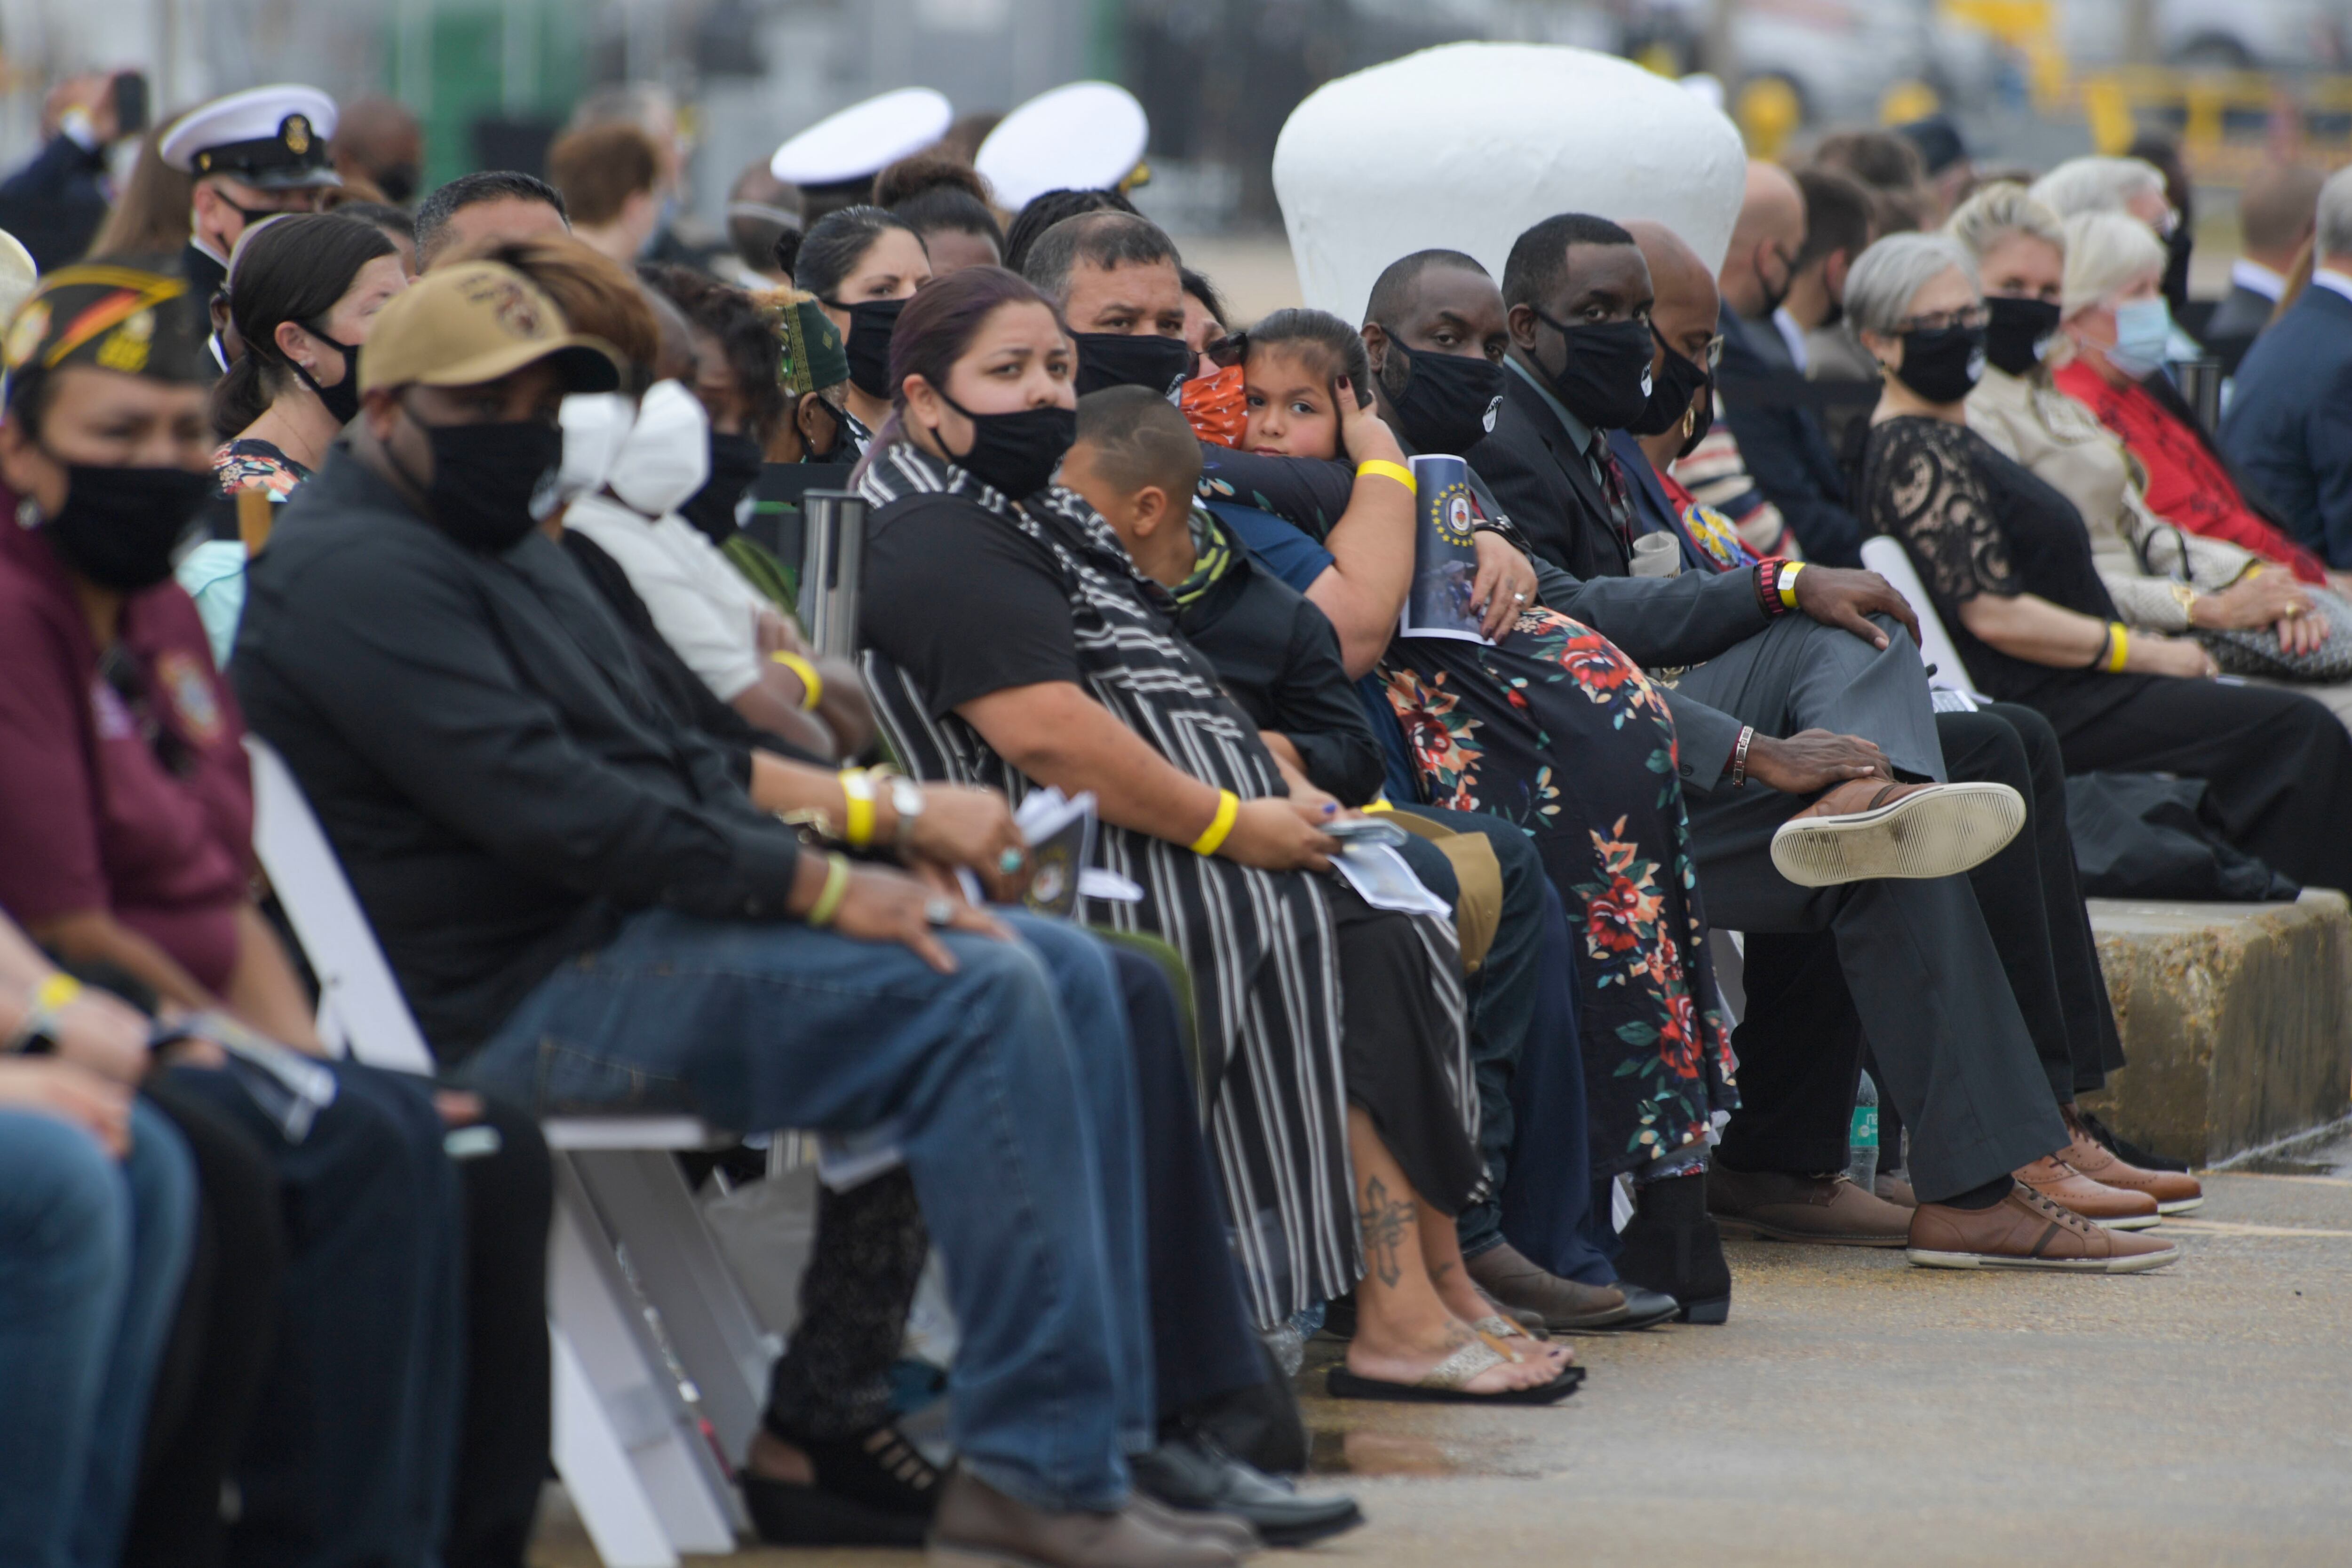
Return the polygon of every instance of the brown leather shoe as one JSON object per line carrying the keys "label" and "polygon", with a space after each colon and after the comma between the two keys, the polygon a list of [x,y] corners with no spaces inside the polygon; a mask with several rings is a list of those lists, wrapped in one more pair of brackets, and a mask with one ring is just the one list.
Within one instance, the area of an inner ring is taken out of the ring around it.
{"label": "brown leather shoe", "polygon": [[1593,1286],[1551,1275],[1505,1242],[1466,1260],[1465,1265],[1475,1283],[1507,1308],[1539,1313],[1548,1330],[1633,1329],[1664,1320],[1678,1309],[1670,1298],[1656,1298],[1668,1303],[1663,1312],[1654,1311],[1637,1315],[1623,1291],[1614,1286]]}
{"label": "brown leather shoe", "polygon": [[2011,1268],[2086,1272],[2126,1273],[2151,1270],[2178,1260],[2179,1249],[2158,1239],[2126,1234],[2093,1223],[2020,1184],[1990,1209],[1967,1210],[1942,1204],[1923,1203],[1913,1216],[1907,1257],[1916,1266],[1952,1269]]}
{"label": "brown leather shoe", "polygon": [[2072,1141],[2061,1157],[2081,1174],[2108,1187],[2146,1194],[2156,1201],[2159,1215],[2185,1213],[2201,1207],[2203,1197],[2200,1182],[2192,1175],[2150,1170],[2128,1164],[2091,1136],[2070,1107],[2061,1107]]}
{"label": "brown leather shoe", "polygon": [[1726,1230],[1779,1240],[1827,1245],[1894,1248],[1905,1245],[1909,1232],[1909,1212],[1862,1190],[1843,1175],[1811,1176],[1733,1171],[1715,1162],[1706,1172],[1707,1209]]}
{"label": "brown leather shoe", "polygon": [[1197,1535],[1181,1536],[1163,1530],[1131,1506],[1111,1513],[1081,1512],[1051,1513],[1010,1499],[959,1468],[944,1487],[929,1541],[927,1562],[934,1568],[1233,1568],[1244,1559],[1240,1552],[1223,1542]]}
{"label": "brown leather shoe", "polygon": [[1874,1194],[1882,1200],[1907,1210],[1917,1207],[1916,1192],[1908,1181],[1899,1176],[1881,1174],[1874,1178]]}
{"label": "brown leather shoe", "polygon": [[2125,1230],[2145,1229],[2158,1224],[2159,1215],[2156,1200],[2147,1195],[2107,1186],[2086,1176],[2058,1157],[2047,1156],[2012,1173],[2016,1178],[2041,1195],[2079,1215],[2111,1228]]}
{"label": "brown leather shoe", "polygon": [[1474,1281],[1473,1287],[1481,1300],[1492,1309],[1493,1313],[1515,1322],[1530,1336],[1539,1341],[1549,1338],[1542,1313],[1528,1309],[1513,1307],[1501,1301]]}

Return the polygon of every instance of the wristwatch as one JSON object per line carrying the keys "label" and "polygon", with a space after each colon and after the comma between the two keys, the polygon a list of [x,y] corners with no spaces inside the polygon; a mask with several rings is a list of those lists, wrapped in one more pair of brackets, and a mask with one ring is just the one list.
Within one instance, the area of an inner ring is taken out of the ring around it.
{"label": "wristwatch", "polygon": [[926,809],[926,798],[920,786],[911,779],[897,774],[880,775],[887,783],[891,803],[897,820],[894,839],[895,847],[904,853],[915,824]]}
{"label": "wristwatch", "polygon": [[2189,584],[2180,582],[2172,582],[2168,584],[2170,592],[2182,612],[2186,625],[2194,626],[2193,607],[2200,597],[2198,591]]}

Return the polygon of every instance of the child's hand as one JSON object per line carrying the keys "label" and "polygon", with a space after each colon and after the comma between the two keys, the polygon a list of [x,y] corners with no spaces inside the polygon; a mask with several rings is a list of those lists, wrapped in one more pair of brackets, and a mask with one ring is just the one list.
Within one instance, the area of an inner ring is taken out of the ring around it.
{"label": "child's hand", "polygon": [[1376,405],[1369,400],[1360,402],[1351,380],[1342,374],[1334,383],[1334,400],[1338,406],[1342,448],[1349,463],[1359,465],[1367,461],[1384,460],[1402,464],[1405,460],[1400,444],[1375,410]]}

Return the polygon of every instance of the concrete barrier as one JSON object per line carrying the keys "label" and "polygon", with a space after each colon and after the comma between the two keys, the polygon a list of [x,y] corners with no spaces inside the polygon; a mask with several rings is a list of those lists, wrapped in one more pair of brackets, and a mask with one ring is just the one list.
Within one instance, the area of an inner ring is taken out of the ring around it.
{"label": "concrete barrier", "polygon": [[2352,1104],[2352,908],[2342,893],[2312,889],[2294,904],[2194,904],[2091,900],[2088,907],[2129,1064],[2084,1103],[2127,1138],[2164,1155],[2204,1166],[2334,1122]]}

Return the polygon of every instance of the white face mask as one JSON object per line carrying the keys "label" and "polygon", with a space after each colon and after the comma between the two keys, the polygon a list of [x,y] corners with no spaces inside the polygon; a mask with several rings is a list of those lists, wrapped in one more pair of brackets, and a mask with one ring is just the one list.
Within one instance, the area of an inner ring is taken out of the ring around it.
{"label": "white face mask", "polygon": [[701,489],[709,480],[709,419],[698,399],[679,382],[667,379],[650,387],[636,408],[635,419],[613,458],[604,481],[623,502],[646,517],[658,517],[670,513]]}
{"label": "white face mask", "polygon": [[629,399],[617,393],[571,394],[562,400],[559,419],[563,434],[563,453],[554,483],[534,501],[533,512],[540,520],[572,501],[602,489],[635,416]]}

